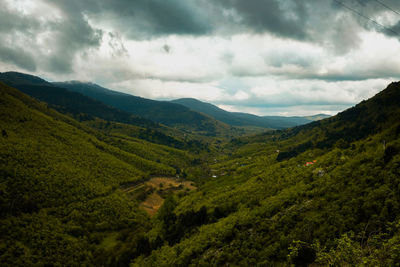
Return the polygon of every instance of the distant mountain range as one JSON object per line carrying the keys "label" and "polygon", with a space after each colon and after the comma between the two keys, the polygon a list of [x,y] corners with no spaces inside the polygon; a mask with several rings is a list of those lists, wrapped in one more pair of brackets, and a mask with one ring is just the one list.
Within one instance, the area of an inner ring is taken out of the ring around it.
{"label": "distant mountain range", "polygon": [[160,112],[169,114],[173,111],[172,117],[179,115],[174,112],[179,112],[180,116],[184,116],[187,110],[182,110],[177,105],[186,107],[192,111],[199,112],[231,126],[254,126],[273,129],[281,129],[306,124],[315,120],[329,117],[329,115],[321,114],[308,117],[295,117],[273,116],[259,116],[247,113],[229,112],[217,107],[217,106],[191,98],[185,98],[174,100],[168,102],[151,100],[110,90],[93,83],[85,83],[77,81],[71,81],[67,82],[61,82],[53,83],[54,85],[65,88],[72,91],[78,92],[106,103],[121,109],[146,118],[164,123],[168,125],[175,124],[169,119],[163,118]]}
{"label": "distant mountain range", "polygon": [[191,132],[193,131],[205,135],[226,135],[234,127],[258,127],[270,129],[282,129],[305,124],[316,120],[325,118],[330,116],[322,114],[306,117],[260,116],[246,113],[228,112],[211,104],[190,98],[186,98],[169,101],[156,101],[111,90],[100,86],[96,84],[76,81],[50,83],[38,77],[16,72],[0,73],[0,80],[19,89],[25,93],[50,104],[59,111],[70,113],[76,116],[92,116],[107,120],[115,121],[148,127],[153,124],[161,123],[168,126]]}
{"label": "distant mountain range", "polygon": [[157,101],[118,92],[104,88],[96,84],[73,81],[67,82],[57,82],[52,84],[55,86],[65,88],[71,91],[80,93],[84,95],[102,102],[106,104],[150,120],[170,126],[193,131],[201,132],[207,134],[214,135],[226,129],[230,128],[229,126],[220,122],[213,118],[190,109],[182,105],[177,104],[165,101]]}
{"label": "distant mountain range", "polygon": [[180,98],[182,99],[173,100],[170,102],[183,105],[191,109],[208,115],[218,120],[230,125],[235,126],[255,126],[267,128],[277,129],[281,129],[306,124],[311,122],[317,120],[329,117],[329,115],[321,114],[313,116],[305,117],[293,116],[295,117],[273,116],[259,116],[247,113],[231,112],[226,111],[214,105],[200,101],[196,99],[190,98]]}

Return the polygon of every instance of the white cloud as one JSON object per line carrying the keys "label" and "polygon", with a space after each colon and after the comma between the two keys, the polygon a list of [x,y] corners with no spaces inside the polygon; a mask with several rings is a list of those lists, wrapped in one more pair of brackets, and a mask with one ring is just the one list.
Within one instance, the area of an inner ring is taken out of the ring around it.
{"label": "white cloud", "polygon": [[126,80],[128,81],[110,84],[111,88],[117,89],[123,92],[154,99],[162,99],[169,100],[179,98],[196,98],[207,101],[215,101],[224,98],[225,94],[224,90],[211,83],[204,83],[202,84],[186,82],[165,81],[153,79],[136,79],[134,80]]}
{"label": "white cloud", "polygon": [[[6,5],[14,12],[23,14],[20,19],[29,18],[38,23],[34,29],[9,31],[0,36],[0,47],[24,48],[24,53],[31,55],[36,68],[27,66],[17,55],[14,60],[20,60],[20,64],[12,64],[10,57],[0,63],[0,71],[17,70],[25,72],[30,67],[30,73],[40,75],[53,81],[74,79],[92,81],[107,87],[145,97],[157,99],[171,99],[185,97],[193,97],[212,102],[230,110],[253,112],[259,114],[297,114],[307,115],[317,112],[335,113],[362,100],[372,96],[392,81],[400,78],[400,44],[398,38],[389,37],[365,26],[348,13],[340,12],[317,27],[307,28],[310,38],[297,38],[264,31],[235,32],[225,24],[212,33],[200,35],[159,34],[147,39],[133,38],[108,20],[111,14],[96,17],[92,14],[83,14],[80,22],[88,31],[100,29],[103,34],[98,45],[75,34],[73,24],[67,29],[61,27],[70,14],[54,2],[26,0],[11,1],[5,0]],[[77,38],[76,47],[67,53],[71,66],[71,72],[54,72],[48,59],[66,52],[60,49],[62,41],[68,43],[67,35],[62,35],[63,28]],[[398,19],[386,12],[377,14],[375,18],[386,25],[394,25]],[[223,9],[226,17],[230,17],[232,21],[244,18],[239,16],[240,9]],[[324,32],[317,32],[322,24],[328,26],[333,21],[338,23]],[[318,5],[333,12],[326,3]],[[79,42],[86,44],[80,48]],[[366,8],[369,13],[375,10]]]}

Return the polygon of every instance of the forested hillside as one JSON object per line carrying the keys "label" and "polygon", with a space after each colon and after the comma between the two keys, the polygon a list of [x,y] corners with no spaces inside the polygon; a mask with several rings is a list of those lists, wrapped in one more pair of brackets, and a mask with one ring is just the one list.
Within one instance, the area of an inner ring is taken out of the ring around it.
{"label": "forested hillside", "polygon": [[193,132],[204,135],[210,136],[225,135],[229,135],[231,127],[206,115],[196,112],[182,105],[172,103],[164,101],[157,101],[117,92],[101,87],[95,84],[87,83],[83,83],[74,81],[72,82],[58,82],[53,84],[59,87],[65,88],[71,91],[80,93],[103,102],[107,104],[130,113],[167,125],[184,129],[188,132]]}
{"label": "forested hillside", "polygon": [[[244,131],[239,129],[231,129],[225,126],[222,127],[223,131],[216,133],[214,128],[209,130],[195,131],[197,135],[192,135],[190,131],[169,127],[108,105],[104,103],[84,95],[78,92],[70,91],[64,88],[58,87],[38,77],[21,73],[13,72],[8,72],[4,73],[0,73],[0,80],[39,100],[47,103],[50,107],[79,121],[91,127],[104,132],[123,132],[127,135],[159,144],[175,147],[175,148],[197,150],[204,146],[203,142],[210,141],[202,136],[215,135],[222,137],[236,136],[244,133]],[[108,94],[114,94],[112,90],[102,89]],[[96,90],[99,90],[96,86]]]}
{"label": "forested hillside", "polygon": [[400,83],[392,83],[376,96],[330,118],[294,128],[235,138],[225,143],[208,136],[210,142],[193,144],[181,139],[181,148],[171,139],[171,146],[153,143],[150,137],[155,130],[96,117],[79,122],[74,117],[58,113],[45,103],[36,101],[14,88],[1,84],[0,127],[0,165],[0,262],[6,266],[24,265],[113,266],[291,266],[395,266],[400,260]]}
{"label": "forested hillside", "polygon": [[[105,135],[49,108],[43,103],[39,103],[15,89],[0,83],[0,127],[1,131],[0,142],[0,208],[0,262],[4,265],[17,266],[24,265],[28,266],[48,264],[72,266],[94,264],[100,257],[104,257],[104,247],[110,237],[115,244],[119,233],[126,232],[122,237],[130,238],[129,247],[141,250],[134,245],[141,237],[140,233],[150,229],[150,221],[144,211],[138,208],[139,200],[129,198],[120,190],[121,186],[140,183],[155,175],[171,177],[179,174],[196,159],[186,152],[123,135]],[[124,254],[124,246],[120,246],[112,256],[100,259],[101,263],[113,262],[128,262],[132,256]]]}
{"label": "forested hillside", "polygon": [[[243,266],[270,265],[357,266],[395,266],[400,259],[400,83],[394,83],[373,98],[332,118],[284,131],[233,140],[222,152],[211,167],[214,177],[200,186],[197,192],[178,201],[171,200],[159,215],[160,222],[165,230],[158,230],[160,235],[164,235],[168,243],[148,255],[144,255],[134,260],[132,266],[218,266],[222,265]],[[189,214],[202,214],[195,220],[188,220]],[[151,241],[156,235],[154,230],[147,235]]]}

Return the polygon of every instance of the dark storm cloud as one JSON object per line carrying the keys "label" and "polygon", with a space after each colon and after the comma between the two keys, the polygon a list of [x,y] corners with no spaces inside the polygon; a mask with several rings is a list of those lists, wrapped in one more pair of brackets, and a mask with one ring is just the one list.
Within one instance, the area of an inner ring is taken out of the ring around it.
{"label": "dark storm cloud", "polygon": [[270,32],[282,36],[303,39],[307,36],[305,25],[307,23],[308,11],[306,7],[307,1],[289,1],[267,0],[268,1],[250,0],[243,1],[241,0],[230,0],[226,1],[214,1],[226,11],[233,11],[230,16],[228,14],[227,18],[230,23],[237,21],[236,23],[245,25],[247,29],[257,33]]}
{"label": "dark storm cloud", "polygon": [[[96,29],[91,26],[85,18],[83,12],[78,10],[79,5],[75,6],[70,5],[68,1],[59,1],[56,6],[62,14],[63,19],[59,21],[54,21],[48,22],[47,26],[54,34],[53,39],[50,41],[53,51],[49,58],[48,68],[55,72],[63,73],[64,72],[71,72],[75,55],[80,52],[93,47],[95,48],[100,45],[102,37],[102,32],[100,29]],[[55,1],[50,1],[54,5]]]}
{"label": "dark storm cloud", "polygon": [[212,29],[211,23],[207,18],[207,10],[201,7],[194,1],[172,0],[117,0],[113,1],[107,0],[91,0],[87,1],[73,0],[69,1],[57,0],[51,2],[55,3],[64,9],[72,10],[77,14],[85,14],[96,20],[102,21],[116,27],[130,38],[137,39],[149,38],[162,35],[174,34],[189,35],[201,35],[208,34]]}
{"label": "dark storm cloud", "polygon": [[[352,14],[352,15],[358,22],[361,26],[368,30],[374,30],[382,33],[388,36],[393,37],[400,37],[400,31],[399,33],[400,23],[400,1],[396,0],[387,0],[383,1],[369,0],[353,0],[349,2],[345,1],[339,1],[339,3],[335,1],[332,6],[334,7],[336,11],[346,11]],[[399,21],[394,25],[387,24],[387,22],[381,22],[381,20],[376,17],[383,14],[394,16]]]}
{"label": "dark storm cloud", "polygon": [[0,61],[6,62],[8,63],[12,63],[21,68],[30,71],[35,71],[36,69],[36,65],[35,61],[31,55],[20,48],[13,48],[4,46],[0,44]]}
{"label": "dark storm cloud", "polygon": [[28,52],[24,49],[24,45],[21,45],[15,42],[14,35],[20,32],[27,36],[33,36],[36,31],[40,29],[41,26],[39,22],[34,19],[10,11],[4,2],[0,2],[0,60],[7,63],[10,63],[25,70],[32,71],[36,71],[36,64],[33,56]]}
{"label": "dark storm cloud", "polygon": [[398,21],[397,24],[394,25],[385,29],[384,33],[389,36],[394,37],[400,38],[400,21]]}
{"label": "dark storm cloud", "polygon": [[11,11],[8,8],[4,3],[0,1],[0,33],[9,32],[23,31],[28,33],[39,28],[40,27],[40,23],[36,20],[33,18],[21,15]]}
{"label": "dark storm cloud", "polygon": [[[227,0],[223,1],[215,0],[210,0],[219,8],[219,12],[213,12],[213,18],[220,23],[216,25],[216,29],[223,27],[230,29],[230,32],[263,33],[268,32],[281,37],[329,45],[338,53],[346,53],[358,46],[360,42],[359,35],[363,30],[383,32],[389,36],[393,36],[400,32],[399,25],[387,25],[382,21],[383,28],[370,20],[379,20],[379,16],[383,14],[395,16],[400,20],[400,17],[397,11],[400,11],[400,1],[396,0],[389,0],[385,1],[385,6],[376,1],[370,0],[340,0],[344,5],[332,0],[325,1],[315,0],[305,0],[301,1],[293,0],[266,0],[262,1],[256,0]],[[395,12],[386,8],[391,7]],[[218,13],[222,15],[217,19]]]}
{"label": "dark storm cloud", "polygon": [[[28,70],[33,70],[35,67],[56,73],[65,73],[72,72],[76,56],[83,56],[88,50],[99,48],[105,29],[117,32],[120,36],[110,36],[109,46],[113,49],[113,55],[122,56],[127,53],[123,41],[127,39],[144,40],[173,34],[195,36],[229,36],[237,33],[256,34],[269,33],[283,38],[299,40],[325,46],[338,54],[344,54],[356,48],[360,43],[359,33],[364,29],[381,31],[390,36],[400,31],[400,21],[387,26],[392,30],[378,29],[373,23],[353,13],[334,1],[306,0],[199,0],[193,1],[181,0],[37,0],[37,3],[47,3],[62,16],[51,19],[44,10],[43,17],[39,14],[25,15],[9,8],[6,1],[0,1],[0,44],[2,61],[7,62]],[[348,0],[343,2],[369,17],[374,18],[384,12],[393,15],[387,8],[372,0]],[[286,64],[293,65],[303,68],[308,68],[314,64],[302,56],[289,56],[281,55],[267,59],[271,66],[280,67]],[[395,10],[400,10],[400,0],[388,0],[384,2]],[[221,61],[231,62],[236,56],[227,54],[221,56]],[[38,36],[46,31],[46,40],[38,42]],[[165,53],[172,52],[164,47]],[[262,71],[256,75],[265,75]],[[22,53],[17,53],[18,48]]]}
{"label": "dark storm cloud", "polygon": [[[302,40],[315,40],[326,37],[325,32],[338,31],[342,32],[345,27],[335,24],[344,18],[337,14],[345,14],[354,19],[360,25],[365,28],[376,27],[367,20],[353,13],[335,1],[305,0],[301,1],[295,0],[199,0],[195,1],[177,0],[90,0],[83,1],[78,0],[46,0],[58,7],[65,13],[80,19],[76,20],[77,25],[84,19],[82,16],[86,15],[95,21],[111,25],[132,39],[144,39],[172,34],[183,35],[202,35],[219,34],[223,32],[234,33],[261,33],[268,32],[278,36]],[[369,0],[362,1],[358,0],[343,1],[348,5],[361,13],[372,17],[387,9],[375,1]],[[399,0],[387,0],[387,5],[396,8],[400,7]],[[355,28],[349,20],[346,24],[347,28]]]}
{"label": "dark storm cloud", "polygon": [[[0,57],[3,62],[13,63],[15,65],[26,70],[34,71],[39,63],[37,62],[42,62],[42,68],[49,71],[57,73],[67,73],[72,71],[72,67],[75,55],[89,48],[99,46],[101,39],[101,31],[92,28],[84,18],[82,14],[70,8],[66,5],[56,5],[63,17],[56,20],[44,20],[37,16],[24,14],[13,9],[4,2],[0,2]],[[40,41],[38,36],[43,33],[47,33],[47,39]]]}

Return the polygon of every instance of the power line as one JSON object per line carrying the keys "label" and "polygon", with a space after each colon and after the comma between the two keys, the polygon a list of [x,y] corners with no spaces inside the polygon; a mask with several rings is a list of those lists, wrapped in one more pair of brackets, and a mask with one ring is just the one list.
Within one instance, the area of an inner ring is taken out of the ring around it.
{"label": "power line", "polygon": [[400,36],[400,33],[397,32],[392,29],[388,28],[385,26],[379,23],[375,20],[363,14],[351,7],[350,7],[342,2],[338,0],[332,0],[334,1],[347,9],[351,11],[359,16],[364,18],[364,19],[368,20],[381,27],[395,34],[396,35]]}
{"label": "power line", "polygon": [[373,0],[378,3],[384,7],[399,15],[400,15],[400,13],[397,11],[393,9],[384,3],[379,0]]}

